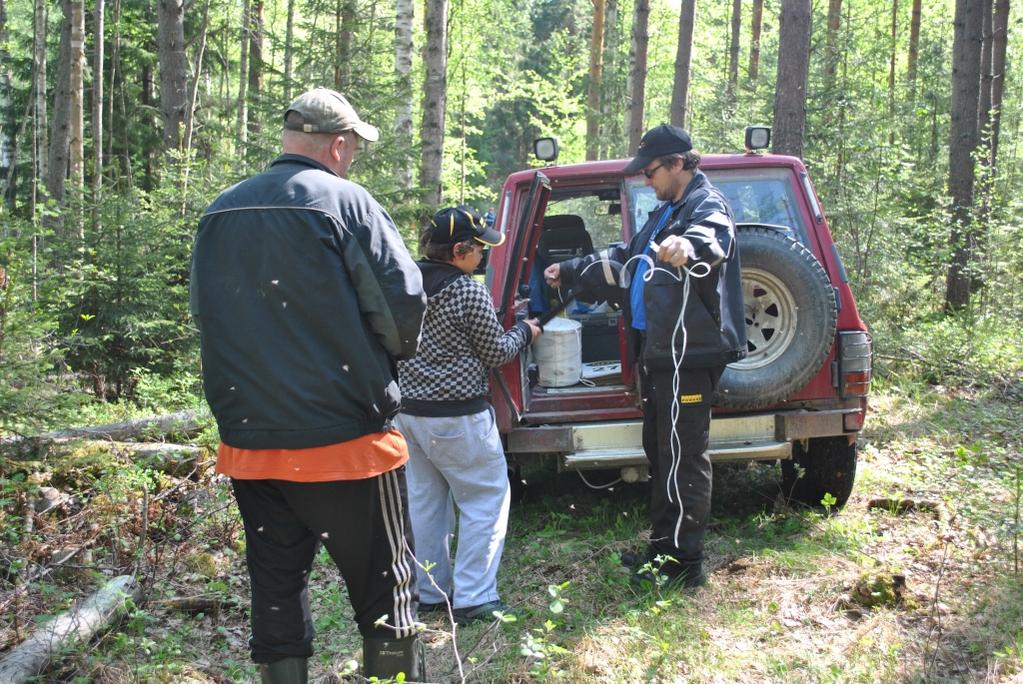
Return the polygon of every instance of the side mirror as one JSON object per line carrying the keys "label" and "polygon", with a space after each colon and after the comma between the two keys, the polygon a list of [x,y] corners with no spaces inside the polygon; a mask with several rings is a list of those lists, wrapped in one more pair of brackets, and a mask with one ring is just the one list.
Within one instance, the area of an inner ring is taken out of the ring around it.
{"label": "side mirror", "polygon": [[546,137],[535,139],[533,144],[534,156],[541,161],[552,162],[557,159],[559,152],[559,147],[557,139],[553,137]]}
{"label": "side mirror", "polygon": [[752,152],[765,149],[769,146],[771,137],[771,128],[767,126],[747,126],[745,129],[745,148],[747,152]]}

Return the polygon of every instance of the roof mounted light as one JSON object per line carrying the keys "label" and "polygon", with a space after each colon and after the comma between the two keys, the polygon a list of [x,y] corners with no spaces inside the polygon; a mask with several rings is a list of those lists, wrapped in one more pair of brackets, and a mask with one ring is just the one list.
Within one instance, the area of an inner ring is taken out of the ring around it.
{"label": "roof mounted light", "polygon": [[559,152],[559,147],[557,139],[553,137],[544,137],[534,140],[533,144],[534,154],[537,159],[546,162],[552,162],[557,159]]}
{"label": "roof mounted light", "polygon": [[769,146],[771,137],[771,128],[768,126],[747,126],[745,129],[745,148],[748,153],[752,153],[761,150],[765,149]]}

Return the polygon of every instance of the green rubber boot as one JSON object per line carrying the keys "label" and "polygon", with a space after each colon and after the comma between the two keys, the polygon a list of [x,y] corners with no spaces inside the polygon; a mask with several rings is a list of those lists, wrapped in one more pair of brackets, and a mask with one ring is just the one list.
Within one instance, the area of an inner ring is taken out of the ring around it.
{"label": "green rubber boot", "polygon": [[262,684],[307,684],[308,679],[307,668],[307,659],[300,657],[288,657],[269,664],[260,664],[259,669]]}
{"label": "green rubber boot", "polygon": [[425,682],[425,648],[417,635],[401,639],[363,638],[363,676],[368,678],[375,676],[381,679],[395,677],[403,671],[407,682]]}

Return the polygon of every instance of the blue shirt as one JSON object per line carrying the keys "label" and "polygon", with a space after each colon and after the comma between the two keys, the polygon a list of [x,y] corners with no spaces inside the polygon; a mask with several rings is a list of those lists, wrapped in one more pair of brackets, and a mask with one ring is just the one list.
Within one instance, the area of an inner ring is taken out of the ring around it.
{"label": "blue shirt", "polygon": [[[631,327],[638,330],[646,331],[644,296],[645,280],[643,276],[649,268],[648,260],[639,260],[630,285],[630,295]],[[660,217],[648,243],[643,253],[653,257],[653,252],[651,246],[655,238],[673,212],[674,204],[670,202],[665,205],[665,209]]]}

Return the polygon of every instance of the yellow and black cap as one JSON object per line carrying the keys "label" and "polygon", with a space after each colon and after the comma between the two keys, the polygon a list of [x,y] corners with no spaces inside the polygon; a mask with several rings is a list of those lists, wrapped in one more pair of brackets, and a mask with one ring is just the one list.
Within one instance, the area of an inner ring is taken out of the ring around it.
{"label": "yellow and black cap", "polygon": [[439,210],[433,217],[428,228],[431,244],[455,244],[471,239],[490,247],[498,246],[503,243],[505,236],[492,228],[488,228],[484,220],[474,208],[466,205],[455,207],[450,207]]}

